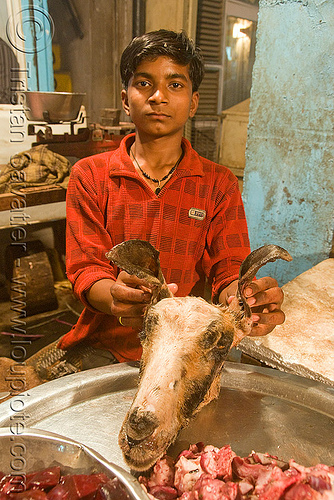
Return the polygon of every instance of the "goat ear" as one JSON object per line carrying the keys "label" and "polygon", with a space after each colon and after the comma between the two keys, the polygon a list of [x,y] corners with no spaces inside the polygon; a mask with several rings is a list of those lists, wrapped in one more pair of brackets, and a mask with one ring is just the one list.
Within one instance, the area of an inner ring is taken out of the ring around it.
{"label": "goat ear", "polygon": [[148,287],[152,289],[152,301],[156,302],[161,299],[173,296],[168,287],[160,267],[159,253],[149,242],[138,239],[133,239],[124,242],[113,247],[110,251],[106,253],[106,257],[123,270],[132,275],[134,275],[145,281]]}
{"label": "goat ear", "polygon": [[251,283],[257,272],[260,268],[269,262],[273,262],[278,259],[282,259],[286,261],[291,261],[292,259],[291,255],[284,249],[276,245],[265,245],[255,250],[248,255],[240,267],[239,274],[237,297],[246,317],[251,318],[251,311],[246,301],[244,294],[245,288]]}

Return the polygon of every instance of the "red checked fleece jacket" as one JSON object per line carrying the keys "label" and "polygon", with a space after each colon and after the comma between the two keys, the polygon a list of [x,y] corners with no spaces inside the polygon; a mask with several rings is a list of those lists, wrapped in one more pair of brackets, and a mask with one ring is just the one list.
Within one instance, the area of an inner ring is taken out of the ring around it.
{"label": "red checked fleece jacket", "polygon": [[93,346],[110,350],[119,361],[138,360],[142,354],[137,331],[120,325],[116,317],[96,311],[86,300],[86,292],[95,282],[103,278],[116,279],[119,270],[106,259],[105,254],[115,245],[127,240],[136,238],[149,241],[160,253],[161,268],[167,283],[178,283],[177,296],[202,295],[206,276],[211,284],[213,300],[217,299],[221,290],[238,277],[240,264],[250,251],[245,215],[236,177],[226,168],[201,157],[194,150],[185,138],[182,142],[184,156],[176,170],[157,196],[139,176],[128,154],[129,149],[134,140],[134,133],[124,138],[117,150],[82,159],[72,168],[67,196],[67,275],[73,285],[75,295],[84,303],[85,307],[76,325],[60,340],[59,347],[65,350],[88,338]]}

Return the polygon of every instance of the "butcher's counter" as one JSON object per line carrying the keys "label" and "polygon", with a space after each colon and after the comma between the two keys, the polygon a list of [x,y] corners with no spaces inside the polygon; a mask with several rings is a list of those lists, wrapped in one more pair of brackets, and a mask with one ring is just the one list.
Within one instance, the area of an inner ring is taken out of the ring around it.
{"label": "butcher's counter", "polygon": [[[267,368],[237,363],[226,362],[222,373],[220,397],[202,409],[188,427],[181,431],[176,442],[169,450],[169,454],[176,457],[178,452],[199,441],[220,447],[229,443],[237,454],[245,456],[252,451],[271,453],[285,460],[292,458],[306,466],[321,462],[329,465],[334,463],[334,389],[319,382]],[[66,376],[39,386],[0,404],[0,427],[20,426],[22,434],[25,427],[56,433],[75,440],[99,453],[107,460],[126,468],[118,443],[118,435],[122,422],[135,394],[139,370],[135,364],[123,363]]]}

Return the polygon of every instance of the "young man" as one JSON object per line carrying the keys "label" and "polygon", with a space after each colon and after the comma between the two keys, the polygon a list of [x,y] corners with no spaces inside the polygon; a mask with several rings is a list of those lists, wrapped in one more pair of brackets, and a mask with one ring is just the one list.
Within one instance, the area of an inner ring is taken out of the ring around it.
{"label": "young man", "polygon": [[[62,338],[58,346],[65,350],[85,340],[94,347],[109,350],[118,361],[138,360],[141,354],[138,332],[142,325],[142,318],[146,305],[150,300],[150,291],[142,286],[141,280],[122,271],[117,274],[117,269],[105,258],[105,253],[115,245],[133,238],[147,240],[159,250],[162,270],[167,282],[176,295],[203,295],[206,278],[212,286],[212,297],[215,302],[226,304],[235,292],[240,264],[250,251],[245,215],[237,180],[229,170],[199,156],[182,136],[185,122],[196,113],[199,100],[198,89],[203,76],[203,64],[199,51],[184,33],[159,30],[134,39],[122,54],[121,64],[123,108],[136,126],[135,133],[125,137],[117,150],[80,160],[72,169],[67,198],[67,270],[76,294],[86,307],[74,328]],[[246,291],[254,320],[253,335],[265,335],[285,319],[280,307],[284,296],[274,279],[267,277],[253,282]]]}

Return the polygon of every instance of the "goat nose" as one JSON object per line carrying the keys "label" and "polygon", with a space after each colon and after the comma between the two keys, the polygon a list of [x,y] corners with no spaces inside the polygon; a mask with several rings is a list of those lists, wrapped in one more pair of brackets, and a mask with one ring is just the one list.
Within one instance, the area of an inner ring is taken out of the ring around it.
{"label": "goat nose", "polygon": [[126,432],[128,436],[134,440],[140,440],[145,438],[151,435],[156,428],[158,427],[159,423],[158,419],[154,413],[150,411],[141,410],[139,407],[135,407],[130,414],[128,420],[126,428]]}

